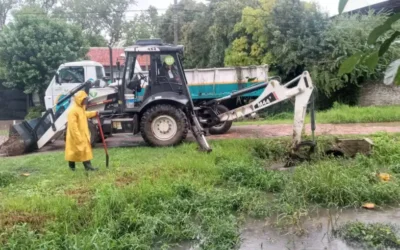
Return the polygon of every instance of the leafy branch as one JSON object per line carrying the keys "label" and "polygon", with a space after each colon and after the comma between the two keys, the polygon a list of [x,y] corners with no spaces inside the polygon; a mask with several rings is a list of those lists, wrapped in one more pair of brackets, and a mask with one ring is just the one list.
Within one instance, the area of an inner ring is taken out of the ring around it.
{"label": "leafy branch", "polygon": [[[380,58],[388,51],[390,47],[397,39],[400,35],[400,32],[393,29],[393,24],[400,20],[400,13],[393,15],[386,20],[383,24],[378,26],[373,29],[369,35],[367,43],[373,48],[374,48],[372,52],[370,51],[366,53],[358,52],[354,54],[345,60],[341,65],[339,71],[338,76],[341,77],[346,74],[350,73],[355,69],[357,65],[362,64],[368,66],[369,70],[374,70],[377,65]],[[385,75],[384,83],[388,85],[397,84],[395,85],[400,85],[400,73],[399,69],[400,65],[400,59],[391,63],[386,70]],[[339,14],[342,14],[349,0],[340,0],[339,5]],[[381,38],[389,34],[392,34],[388,37],[379,45],[380,38]]]}

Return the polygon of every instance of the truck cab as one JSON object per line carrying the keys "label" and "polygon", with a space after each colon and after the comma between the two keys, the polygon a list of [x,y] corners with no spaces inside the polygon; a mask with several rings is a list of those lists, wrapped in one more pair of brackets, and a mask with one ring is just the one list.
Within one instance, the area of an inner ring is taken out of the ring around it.
{"label": "truck cab", "polygon": [[[62,98],[70,91],[85,82],[90,81],[95,82],[95,86],[90,90],[89,95],[91,99],[101,95],[101,90],[108,86],[118,85],[118,83],[108,84],[107,79],[105,79],[105,71],[103,65],[99,63],[92,61],[78,61],[76,62],[70,62],[63,64],[58,68],[57,73],[52,79],[45,93],[45,102],[46,110],[51,109],[57,104],[58,100]],[[70,104],[67,102],[62,105],[57,106],[55,111],[61,108],[65,108]],[[134,70],[139,73],[141,70],[139,66]],[[139,65],[138,63],[135,65]]]}
{"label": "truck cab", "polygon": [[77,62],[71,62],[63,64],[58,68],[57,73],[52,79],[45,93],[45,103],[46,109],[50,109],[54,107],[60,98],[64,97],[68,92],[87,81],[90,80],[94,81],[99,80],[100,86],[104,87],[107,84],[104,80],[105,73],[104,68],[101,64],[93,61],[81,61]]}

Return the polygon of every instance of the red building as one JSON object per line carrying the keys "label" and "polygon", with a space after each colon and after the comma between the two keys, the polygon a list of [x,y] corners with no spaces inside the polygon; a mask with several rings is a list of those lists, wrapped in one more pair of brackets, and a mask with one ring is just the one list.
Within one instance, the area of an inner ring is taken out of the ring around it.
{"label": "red building", "polygon": [[[110,60],[110,53],[108,47],[93,47],[88,50],[87,57],[90,60],[100,63],[104,66],[105,70],[107,76],[110,76],[111,69]],[[112,65],[114,74],[114,78],[122,76],[123,72],[118,72],[117,66],[117,62],[120,62],[121,66],[121,71],[125,62],[124,48],[112,48],[112,58],[113,56]],[[146,70],[146,69],[150,64],[150,58],[147,56],[140,56],[136,59],[139,63],[142,70]]]}

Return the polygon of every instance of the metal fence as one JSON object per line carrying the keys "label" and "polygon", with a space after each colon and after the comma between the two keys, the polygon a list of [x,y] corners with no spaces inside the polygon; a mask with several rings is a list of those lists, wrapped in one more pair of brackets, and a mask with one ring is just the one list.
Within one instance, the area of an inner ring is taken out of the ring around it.
{"label": "metal fence", "polygon": [[0,120],[23,120],[27,113],[27,95],[23,93],[23,91],[5,88],[0,82]]}

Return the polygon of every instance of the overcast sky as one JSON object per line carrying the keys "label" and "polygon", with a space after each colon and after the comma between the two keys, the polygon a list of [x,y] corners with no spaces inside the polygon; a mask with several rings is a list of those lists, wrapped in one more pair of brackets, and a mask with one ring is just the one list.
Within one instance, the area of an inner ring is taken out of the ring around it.
{"label": "overcast sky", "polygon": [[[133,8],[136,9],[146,9],[151,5],[155,6],[158,9],[165,9],[169,7],[169,5],[173,4],[174,0],[137,0],[138,4]],[[337,14],[338,4],[339,0],[306,0],[309,1],[313,1],[319,3],[323,10],[327,11],[331,15]],[[384,2],[386,0],[349,0],[348,7],[347,5],[346,11],[351,10],[370,5],[380,2]],[[207,2],[204,0],[196,0],[199,2]]]}

